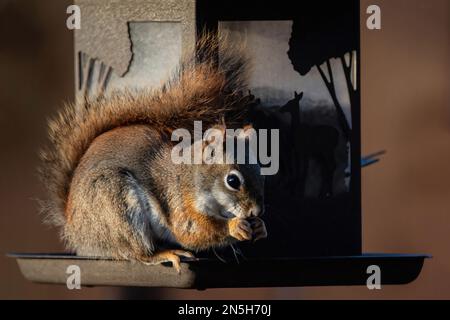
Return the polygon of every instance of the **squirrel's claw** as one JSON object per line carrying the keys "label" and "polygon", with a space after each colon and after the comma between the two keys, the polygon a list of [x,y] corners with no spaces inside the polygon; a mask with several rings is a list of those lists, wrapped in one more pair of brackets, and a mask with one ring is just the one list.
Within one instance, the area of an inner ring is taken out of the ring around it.
{"label": "squirrel's claw", "polygon": [[235,218],[229,220],[229,235],[240,241],[249,240],[251,240],[253,231],[250,224],[247,220],[240,218]]}
{"label": "squirrel's claw", "polygon": [[253,242],[255,242],[258,240],[265,238],[267,238],[267,230],[264,222],[261,218],[257,217],[253,217],[250,221],[253,231]]}
{"label": "squirrel's claw", "polygon": [[173,267],[179,275],[181,272],[181,268],[180,257],[184,257],[192,259],[196,259],[194,255],[190,252],[182,250],[178,250],[174,249],[175,250],[166,250],[158,252],[151,256],[141,257],[137,260],[147,265],[153,265],[160,264],[166,262],[171,262]]}
{"label": "squirrel's claw", "polygon": [[169,254],[167,258],[172,264],[173,268],[176,270],[177,274],[180,274],[181,272],[181,268],[180,259],[178,255],[174,254]]}
{"label": "squirrel's claw", "polygon": [[191,252],[182,250],[172,250],[173,253],[178,256],[181,257],[187,258],[188,261],[196,261],[198,260]]}

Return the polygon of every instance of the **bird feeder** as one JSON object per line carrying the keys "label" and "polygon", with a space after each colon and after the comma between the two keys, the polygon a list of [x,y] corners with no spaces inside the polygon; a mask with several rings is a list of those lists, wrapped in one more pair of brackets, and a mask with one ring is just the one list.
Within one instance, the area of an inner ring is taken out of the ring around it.
{"label": "bird feeder", "polygon": [[266,212],[263,217],[268,231],[268,238],[255,243],[243,243],[236,248],[216,252],[220,259],[210,253],[200,253],[199,261],[184,261],[180,275],[167,265],[148,266],[133,262],[83,257],[67,254],[14,254],[22,272],[28,280],[49,283],[66,283],[68,265],[78,265],[83,272],[82,285],[104,285],[195,288],[344,285],[365,285],[368,277],[368,267],[375,265],[381,269],[381,284],[404,284],[412,281],[419,275],[426,255],[386,254],[362,253],[361,216],[360,78],[359,1],[300,1],[296,3],[285,1],[260,1],[155,0],[78,0],[74,2],[81,8],[81,29],[74,31],[75,53],[76,95],[78,99],[99,91],[107,93],[115,89],[153,87],[159,86],[175,69],[181,57],[194,51],[196,38],[204,30],[226,32],[231,39],[244,40],[253,65],[249,80],[250,94],[258,103],[250,114],[255,128],[280,129],[280,160],[278,174],[266,178],[265,201]]}

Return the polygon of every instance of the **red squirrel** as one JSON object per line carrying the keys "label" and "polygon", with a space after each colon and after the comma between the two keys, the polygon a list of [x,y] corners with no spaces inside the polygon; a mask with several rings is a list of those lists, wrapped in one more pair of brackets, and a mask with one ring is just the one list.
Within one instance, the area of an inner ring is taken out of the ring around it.
{"label": "red squirrel", "polygon": [[60,228],[60,234],[67,247],[79,255],[135,260],[150,264],[170,261],[176,270],[180,271],[180,257],[194,257],[191,252],[230,245],[238,241],[264,238],[267,234],[264,222],[258,217],[263,211],[264,179],[257,164],[174,164],[170,155],[174,144],[170,134],[179,127],[192,130],[194,121],[201,121],[204,128],[238,128],[243,126],[249,99],[241,93],[247,91],[246,78],[248,62],[243,49],[213,35],[203,35],[197,44],[199,55],[183,60],[176,74],[160,88],[137,91],[119,91],[94,99],[88,99],[66,106],[49,124],[50,144],[41,153],[40,175],[49,193],[48,199],[42,201],[42,208],[49,222]]}

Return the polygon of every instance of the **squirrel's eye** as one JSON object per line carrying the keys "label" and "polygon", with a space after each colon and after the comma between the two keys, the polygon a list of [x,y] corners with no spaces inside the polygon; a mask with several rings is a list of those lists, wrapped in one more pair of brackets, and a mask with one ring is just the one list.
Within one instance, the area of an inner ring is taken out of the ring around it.
{"label": "squirrel's eye", "polygon": [[231,174],[227,176],[226,181],[227,185],[231,187],[232,189],[239,190],[241,183],[238,176],[234,174]]}
{"label": "squirrel's eye", "polygon": [[231,172],[233,173],[228,174],[225,179],[225,183],[226,185],[230,190],[237,191],[239,190],[242,184],[242,180],[240,176],[236,173]]}

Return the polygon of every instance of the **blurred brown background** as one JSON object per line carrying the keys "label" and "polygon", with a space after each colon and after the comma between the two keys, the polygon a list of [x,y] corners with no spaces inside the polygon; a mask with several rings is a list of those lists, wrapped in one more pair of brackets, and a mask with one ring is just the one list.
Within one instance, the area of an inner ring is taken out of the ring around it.
{"label": "blurred brown background", "polygon": [[[5,252],[53,252],[62,250],[55,231],[42,225],[33,198],[39,198],[43,191],[35,175],[38,148],[45,140],[45,120],[65,101],[72,100],[74,86],[72,33],[65,28],[66,8],[72,1],[60,0],[0,0],[0,169],[2,173],[0,184],[0,298],[68,298],[118,298],[144,294],[148,297],[199,298],[218,298],[357,299],[427,298],[450,299],[450,83],[450,2],[446,0],[393,0],[361,1],[362,33],[362,106],[363,152],[368,153],[382,149],[389,151],[380,163],[363,170],[363,248],[365,252],[406,253],[430,253],[434,258],[427,261],[419,279],[407,286],[385,286],[379,291],[370,291],[362,287],[248,289],[208,290],[203,292],[182,290],[147,290],[133,291],[115,288],[84,288],[80,291],[69,291],[65,287],[32,284],[23,279],[14,260],[5,258]],[[365,8],[371,4],[378,4],[382,10],[382,31],[370,31],[365,28]]]}

